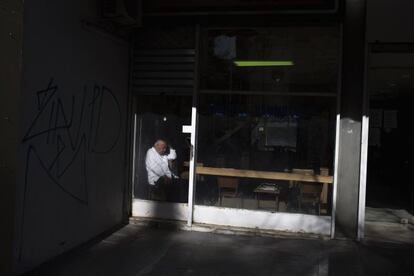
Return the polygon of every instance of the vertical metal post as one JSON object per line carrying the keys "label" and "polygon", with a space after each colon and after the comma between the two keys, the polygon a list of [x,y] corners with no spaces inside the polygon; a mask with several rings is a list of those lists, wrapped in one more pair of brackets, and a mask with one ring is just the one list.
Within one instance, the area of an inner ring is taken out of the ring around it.
{"label": "vertical metal post", "polygon": [[188,204],[188,208],[187,225],[191,227],[193,221],[194,203],[194,199],[196,187],[196,175],[197,153],[197,126],[198,122],[197,103],[199,74],[199,54],[200,42],[199,44],[200,36],[200,29],[199,25],[196,26],[195,41],[195,66],[193,98],[192,110],[191,117],[191,126],[183,126],[183,132],[190,133],[191,135],[190,139],[191,147],[190,151],[189,174],[189,183]]}
{"label": "vertical metal post", "polygon": [[188,211],[187,224],[188,226],[192,226],[193,217],[194,203],[195,188],[196,176],[196,140],[196,134],[197,114],[197,110],[194,106],[192,109],[191,130],[191,139],[190,137],[191,145],[190,153],[189,172],[189,182],[188,205]]}
{"label": "vertical metal post", "polygon": [[369,62],[369,47],[366,47],[365,56],[366,56],[364,76],[364,91],[363,108],[363,112],[361,140],[360,174],[359,193],[359,198],[358,221],[358,227],[357,240],[361,240],[364,238],[365,222],[365,216],[366,194],[367,166],[368,160],[369,126],[369,93],[367,87],[367,82]]}
{"label": "vertical metal post", "polygon": [[331,226],[331,238],[333,239],[335,236],[335,228],[336,210],[337,192],[338,166],[339,155],[340,127],[340,116],[338,113],[336,116],[336,132],[335,141],[334,172],[333,188],[332,205]]}
{"label": "vertical metal post", "polygon": [[123,218],[125,222],[128,222],[132,212],[134,184],[135,168],[135,152],[134,148],[135,144],[134,135],[135,127],[133,114],[135,114],[135,97],[132,90],[133,66],[134,42],[134,36],[131,36],[130,40],[129,49],[129,69],[128,84],[127,101],[126,124],[126,128],[125,132],[126,136],[125,151],[126,165],[127,173],[128,177],[126,182],[123,197]]}
{"label": "vertical metal post", "polygon": [[358,227],[357,240],[360,240],[364,238],[365,222],[365,214],[366,192],[366,185],[367,169],[368,147],[369,123],[369,115],[363,115],[362,127],[361,150],[360,174],[359,200],[358,215]]}
{"label": "vertical metal post", "polygon": [[134,116],[133,133],[133,145],[132,164],[132,177],[131,181],[132,185],[132,193],[131,191],[132,201],[134,197],[135,178],[136,172],[135,173],[136,167],[136,144],[137,126],[137,115],[135,112]]}
{"label": "vertical metal post", "polygon": [[342,54],[343,48],[343,26],[341,23],[340,28],[340,43],[338,71],[337,95],[337,103],[336,112],[337,110],[336,119],[335,141],[334,164],[333,163],[334,170],[333,189],[332,200],[331,223],[331,237],[333,240],[335,233],[335,221],[336,213],[337,191],[338,169],[339,152],[340,134],[341,125],[340,127],[340,117],[341,96],[342,84],[342,66],[343,58]]}

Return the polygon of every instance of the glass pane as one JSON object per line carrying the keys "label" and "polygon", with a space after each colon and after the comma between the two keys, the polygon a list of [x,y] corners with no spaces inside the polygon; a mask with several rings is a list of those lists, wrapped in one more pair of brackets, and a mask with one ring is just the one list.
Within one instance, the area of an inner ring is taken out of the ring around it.
{"label": "glass pane", "polygon": [[182,125],[186,125],[190,124],[192,100],[191,96],[154,95],[152,96],[141,96],[137,98],[138,106],[137,120],[136,163],[134,194],[136,198],[161,201],[178,202],[187,202],[188,198],[188,167],[187,163],[189,156],[189,134],[182,134]]}
{"label": "glass pane", "polygon": [[[412,103],[414,87],[414,68],[403,66],[387,66],[386,62],[391,59],[394,64],[404,64],[408,59],[406,54],[371,54],[371,59],[376,62],[376,66],[372,66],[368,72],[368,86],[370,106],[369,115],[369,138],[366,206],[376,208],[388,208],[390,215],[395,209],[402,214],[398,216],[407,216],[406,211],[414,213],[414,189],[412,183],[408,181],[412,165],[411,156],[407,150],[412,146],[412,135],[409,130],[412,122]],[[389,214],[373,217],[371,213],[367,213],[367,219],[380,220],[389,220]],[[393,215],[398,223],[399,217]],[[372,212],[373,209],[368,208],[367,212]],[[393,57],[386,59],[387,55]]]}
{"label": "glass pane", "polygon": [[182,134],[182,125],[190,125],[191,118],[192,98],[195,80],[195,26],[190,26],[176,25],[172,26],[157,26],[136,29],[135,33],[132,59],[131,90],[135,97],[137,112],[137,125],[134,194],[135,198],[174,202],[187,202],[188,198],[188,163],[190,146],[189,141],[189,134]]}
{"label": "glass pane", "polygon": [[323,215],[330,215],[335,134],[337,74],[339,52],[338,29],[333,27],[303,28],[285,27],[281,28],[269,28],[218,30],[205,31],[203,38],[207,45],[202,54],[202,88],[198,103],[199,121],[196,204],[227,207],[285,212],[293,212]]}
{"label": "glass pane", "polygon": [[208,31],[203,38],[203,45],[207,45],[202,54],[203,59],[201,63],[202,70],[201,81],[202,90],[250,91],[274,93],[301,93],[336,94],[337,87],[339,36],[339,28],[329,27],[282,27],[280,28],[262,28],[215,30]]}

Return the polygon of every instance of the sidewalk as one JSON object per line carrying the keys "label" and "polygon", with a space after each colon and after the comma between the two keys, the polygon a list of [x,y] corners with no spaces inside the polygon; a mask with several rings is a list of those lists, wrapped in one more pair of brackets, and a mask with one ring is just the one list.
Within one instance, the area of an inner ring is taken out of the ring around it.
{"label": "sidewalk", "polygon": [[89,249],[79,251],[42,266],[29,274],[46,276],[89,275],[193,275],[400,275],[414,275],[414,247],[391,244],[362,244],[350,241],[311,239],[263,237],[251,236],[228,235],[186,231],[178,231],[145,227],[130,224]]}

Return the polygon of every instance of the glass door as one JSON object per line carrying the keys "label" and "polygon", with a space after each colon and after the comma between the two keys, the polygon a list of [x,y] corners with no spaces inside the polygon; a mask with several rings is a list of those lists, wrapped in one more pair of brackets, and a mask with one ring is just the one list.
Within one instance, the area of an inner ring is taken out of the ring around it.
{"label": "glass door", "polygon": [[370,45],[369,60],[367,74],[367,113],[368,117],[365,131],[368,135],[366,147],[366,179],[361,179],[366,182],[364,203],[360,207],[361,216],[359,237],[367,239],[409,244],[413,242],[412,229],[409,225],[414,219],[414,187],[408,179],[412,168],[412,155],[406,153],[412,144],[413,136],[409,130],[411,126],[412,101],[414,88],[414,57],[412,49],[407,51],[396,51],[393,43],[387,44],[377,43]]}
{"label": "glass door", "polygon": [[190,125],[195,85],[195,66],[196,62],[195,37],[195,28],[177,27],[147,28],[137,31],[134,45],[131,82],[134,99],[135,116],[134,131],[135,142],[134,153],[133,192],[134,196],[133,211],[134,216],[183,220],[187,220],[188,210],[189,165],[191,145],[190,135],[182,133],[183,125]]}

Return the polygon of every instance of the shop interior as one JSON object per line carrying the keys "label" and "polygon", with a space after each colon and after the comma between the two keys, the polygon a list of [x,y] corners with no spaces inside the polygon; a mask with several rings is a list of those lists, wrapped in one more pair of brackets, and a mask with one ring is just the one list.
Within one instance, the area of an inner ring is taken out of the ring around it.
{"label": "shop interior", "polygon": [[[190,143],[188,134],[182,134],[182,126],[190,124],[192,107],[198,108],[195,204],[223,208],[233,208],[318,215],[331,215],[334,158],[339,62],[339,34],[337,26],[316,25],[307,27],[284,26],[272,27],[225,27],[201,28],[197,37],[194,27],[160,27],[139,31],[140,40],[135,43],[133,90],[135,94],[136,120],[136,167],[134,191],[135,198],[176,202],[187,202]],[[177,177],[168,197],[158,199],[149,195],[145,154],[159,138],[166,141],[178,154],[172,169]]]}

